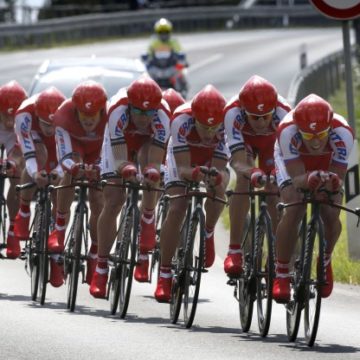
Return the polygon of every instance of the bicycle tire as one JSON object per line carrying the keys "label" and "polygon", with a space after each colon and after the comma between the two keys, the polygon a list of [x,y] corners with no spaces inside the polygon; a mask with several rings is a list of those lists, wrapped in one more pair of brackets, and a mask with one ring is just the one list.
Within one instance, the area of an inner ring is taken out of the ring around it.
{"label": "bicycle tire", "polygon": [[[185,277],[184,294],[183,298],[184,306],[184,321],[186,328],[190,328],[192,325],[195,317],[201,281],[201,276],[204,263],[205,226],[205,218],[202,210],[197,209],[193,214],[190,221],[190,222],[185,251]],[[196,239],[198,228],[199,230],[199,238]],[[197,246],[197,253],[193,253]],[[193,286],[193,292],[191,290]]]}
{"label": "bicycle tire", "polygon": [[[313,259],[313,248],[308,249],[308,256],[305,261],[304,267],[307,275],[306,279],[305,290],[304,313],[304,321],[305,341],[309,347],[313,347],[316,337],[319,323],[321,307],[321,301],[320,288],[322,283],[324,283],[324,258],[325,246],[323,224],[320,218],[314,225],[316,230],[312,232],[311,246],[315,247],[315,240],[317,239],[319,263]],[[314,277],[313,274],[317,274]]]}
{"label": "bicycle tire", "polygon": [[39,259],[39,280],[40,304],[44,305],[45,301],[49,272],[49,264],[48,247],[47,240],[49,235],[49,231],[51,216],[51,205],[49,199],[44,199],[44,206],[42,210],[41,219],[41,231],[39,235],[40,254]]}
{"label": "bicycle tire", "polygon": [[134,268],[136,263],[137,247],[139,228],[139,218],[140,214],[135,210],[135,207],[131,206],[126,216],[122,238],[121,254],[120,281],[120,285],[119,308],[120,318],[125,318],[128,308],[131,293]]}
{"label": "bicycle tire", "polygon": [[84,208],[80,205],[74,219],[74,223],[72,237],[70,238],[70,242],[67,254],[70,261],[70,275],[67,290],[67,308],[72,312],[75,310],[77,294],[79,273],[80,271],[80,261],[82,241],[83,230]]}
{"label": "bicycle tire", "polygon": [[184,280],[185,270],[184,251],[186,244],[186,235],[188,232],[188,222],[184,220],[180,233],[181,244],[177,249],[174,258],[173,262],[172,267],[174,273],[172,283],[171,293],[170,308],[170,318],[172,324],[176,324],[178,320],[181,308],[184,292]]}
{"label": "bicycle tire", "polygon": [[300,323],[301,318],[301,314],[303,307],[303,299],[304,287],[300,282],[302,277],[305,249],[305,245],[307,234],[306,214],[303,219],[299,228],[298,236],[300,243],[300,251],[297,257],[294,262],[294,268],[293,275],[291,283],[291,299],[286,306],[286,327],[287,331],[288,341],[293,342],[297,339]]}
{"label": "bicycle tire", "polygon": [[37,301],[38,294],[39,280],[39,255],[41,251],[41,246],[39,242],[39,238],[38,234],[41,233],[41,217],[40,204],[36,204],[35,214],[32,226],[33,231],[30,239],[29,254],[30,273],[31,283],[31,297],[32,301]]}
{"label": "bicycle tire", "polygon": [[252,274],[253,264],[253,260],[251,255],[253,251],[252,238],[252,226],[250,216],[248,215],[244,226],[243,237],[241,244],[241,248],[243,252],[244,256],[243,274],[241,276],[239,280],[237,280],[237,290],[238,292],[237,297],[239,300],[239,314],[241,327],[243,332],[248,332],[250,328],[252,322],[253,310],[253,305],[256,294],[256,282]]}
{"label": "bicycle tire", "polygon": [[123,226],[125,217],[125,212],[126,208],[124,207],[120,215],[119,229],[118,229],[115,249],[114,258],[114,265],[110,272],[109,281],[109,292],[110,308],[110,312],[113,316],[116,314],[119,302],[120,290],[120,264],[119,260],[121,256],[120,250],[121,246],[121,238],[123,230]]}
{"label": "bicycle tire", "polygon": [[270,327],[272,308],[272,292],[274,273],[274,238],[272,232],[270,219],[264,216],[257,222],[256,228],[255,245],[255,262],[257,298],[257,303],[258,325],[260,335],[263,337],[267,336]]}

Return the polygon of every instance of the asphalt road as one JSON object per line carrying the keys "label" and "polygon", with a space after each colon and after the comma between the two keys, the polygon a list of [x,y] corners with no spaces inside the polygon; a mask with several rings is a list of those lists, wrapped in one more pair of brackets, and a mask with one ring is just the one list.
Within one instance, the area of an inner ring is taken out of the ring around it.
{"label": "asphalt road", "polygon": [[[285,308],[280,305],[275,305],[269,336],[264,340],[257,335],[256,313],[250,333],[246,334],[240,330],[238,306],[232,294],[233,289],[227,285],[222,264],[228,243],[228,234],[219,224],[216,235],[217,259],[212,269],[203,277],[200,294],[200,300],[193,328],[187,331],[181,324],[176,326],[169,324],[169,305],[155,303],[153,298],[154,284],[142,284],[134,283],[128,317],[124,320],[109,315],[109,304],[104,300],[95,300],[89,295],[87,284],[80,284],[76,312],[70,314],[66,309],[66,287],[55,289],[49,286],[46,305],[42,307],[30,300],[30,280],[21,261],[0,260],[0,359],[127,359],[290,359],[338,359],[345,356],[349,359],[360,359],[360,288],[336,284],[333,295],[323,303],[319,330],[315,347],[311,350],[304,344],[302,327],[297,344],[287,342],[285,324]],[[341,48],[342,35],[339,29],[258,30],[254,31],[202,33],[178,36],[190,61],[189,78],[192,95],[207,83],[214,83],[228,99],[237,92],[245,80],[255,73],[265,77],[276,85],[280,93],[286,96],[291,79],[299,68],[299,49],[301,44],[306,44],[310,63],[329,53]],[[53,58],[79,56],[117,56],[136,57],[146,48],[147,39],[124,40],[90,44],[79,46],[5,53],[0,54],[1,63],[0,84],[15,78],[27,88],[30,84],[32,76],[45,58]]]}

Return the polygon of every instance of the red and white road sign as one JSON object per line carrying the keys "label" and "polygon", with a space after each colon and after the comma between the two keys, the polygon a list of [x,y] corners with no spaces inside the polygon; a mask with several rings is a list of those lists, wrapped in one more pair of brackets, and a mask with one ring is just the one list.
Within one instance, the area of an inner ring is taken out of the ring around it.
{"label": "red and white road sign", "polygon": [[328,17],[335,19],[342,20],[347,20],[355,18],[360,16],[360,0],[310,0],[310,3],[318,10],[323,14]]}

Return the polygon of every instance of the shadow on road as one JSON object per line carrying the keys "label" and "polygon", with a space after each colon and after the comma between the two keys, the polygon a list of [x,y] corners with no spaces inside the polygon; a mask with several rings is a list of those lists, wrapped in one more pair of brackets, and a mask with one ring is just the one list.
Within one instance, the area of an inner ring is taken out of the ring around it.
{"label": "shadow on road", "polygon": [[312,352],[328,354],[347,354],[360,352],[360,348],[358,347],[351,346],[338,344],[327,344],[315,343],[314,347],[309,347],[305,344],[307,343],[302,343],[300,339],[300,342],[297,342],[293,344],[285,344],[279,345],[287,348],[291,348],[296,351],[308,352]]}

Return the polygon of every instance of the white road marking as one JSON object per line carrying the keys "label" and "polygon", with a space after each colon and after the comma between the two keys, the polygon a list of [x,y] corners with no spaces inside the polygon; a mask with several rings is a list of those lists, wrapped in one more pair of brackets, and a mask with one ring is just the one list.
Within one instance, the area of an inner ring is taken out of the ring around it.
{"label": "white road marking", "polygon": [[210,57],[209,57],[204,60],[194,64],[190,66],[187,72],[190,73],[198,70],[199,69],[217,61],[223,58],[224,56],[224,54],[220,53],[216,54],[215,54]]}

